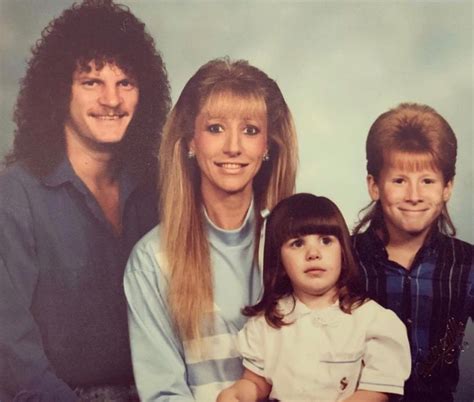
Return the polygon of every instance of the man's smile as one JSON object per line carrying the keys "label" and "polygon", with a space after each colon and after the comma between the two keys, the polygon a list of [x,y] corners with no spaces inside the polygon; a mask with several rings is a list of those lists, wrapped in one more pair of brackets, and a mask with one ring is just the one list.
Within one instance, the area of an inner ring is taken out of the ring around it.
{"label": "man's smile", "polygon": [[89,115],[94,118],[102,120],[117,120],[124,117],[128,116],[128,113],[120,111],[118,112],[109,112],[103,113],[91,112]]}

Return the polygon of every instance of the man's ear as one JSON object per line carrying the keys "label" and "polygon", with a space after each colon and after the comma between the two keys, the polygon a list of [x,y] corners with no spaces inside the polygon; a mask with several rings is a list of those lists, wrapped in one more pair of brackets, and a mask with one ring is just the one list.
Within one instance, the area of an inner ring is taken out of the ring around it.
{"label": "man's ear", "polygon": [[443,200],[445,203],[448,202],[451,196],[453,188],[454,183],[452,178],[451,180],[447,182],[443,190]]}
{"label": "man's ear", "polygon": [[374,177],[374,176],[369,174],[366,179],[368,188],[368,191],[370,196],[373,201],[378,201],[380,197],[379,190],[379,188]]}

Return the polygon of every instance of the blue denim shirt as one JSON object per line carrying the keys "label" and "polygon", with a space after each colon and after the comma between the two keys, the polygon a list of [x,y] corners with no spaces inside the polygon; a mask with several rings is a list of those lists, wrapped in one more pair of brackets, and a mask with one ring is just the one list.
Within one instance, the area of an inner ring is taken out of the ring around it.
{"label": "blue denim shirt", "polygon": [[120,177],[120,207],[123,223],[123,233],[116,236],[93,195],[74,172],[66,157],[49,176],[41,178],[32,175],[25,167],[18,163],[5,170],[0,177],[0,398],[33,401],[68,401],[77,399],[71,388],[78,386],[114,384],[130,384],[132,379],[126,310],[122,281],[125,264],[132,246],[157,223],[156,204],[152,189],[143,189],[124,171]]}

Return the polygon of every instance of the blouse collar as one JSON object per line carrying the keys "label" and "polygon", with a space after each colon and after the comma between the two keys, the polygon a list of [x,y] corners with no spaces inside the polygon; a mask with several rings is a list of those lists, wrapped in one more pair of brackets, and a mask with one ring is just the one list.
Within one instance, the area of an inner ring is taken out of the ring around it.
{"label": "blouse collar", "polygon": [[279,300],[278,305],[279,310],[284,316],[284,321],[288,323],[294,322],[307,315],[311,315],[316,322],[323,326],[331,326],[338,323],[344,314],[340,308],[338,300],[333,304],[327,307],[320,309],[311,309],[294,296],[289,296]]}

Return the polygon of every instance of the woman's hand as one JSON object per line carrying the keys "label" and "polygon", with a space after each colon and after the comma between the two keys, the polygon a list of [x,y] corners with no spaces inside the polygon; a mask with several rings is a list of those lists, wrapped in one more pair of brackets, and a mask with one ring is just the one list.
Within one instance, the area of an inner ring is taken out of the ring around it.
{"label": "woman's hand", "polygon": [[255,402],[259,401],[259,396],[258,394],[259,390],[257,385],[251,381],[246,379],[241,379],[234,384],[230,387],[225,389],[219,394],[216,402]]}
{"label": "woman's hand", "polygon": [[232,387],[224,389],[224,390],[220,392],[217,398],[216,402],[239,402],[240,400],[237,395],[238,395],[238,391],[232,386]]}
{"label": "woman's hand", "polygon": [[216,402],[257,402],[266,400],[271,390],[271,385],[267,383],[264,377],[258,375],[245,368],[242,378],[230,387],[223,390],[218,396]]}

